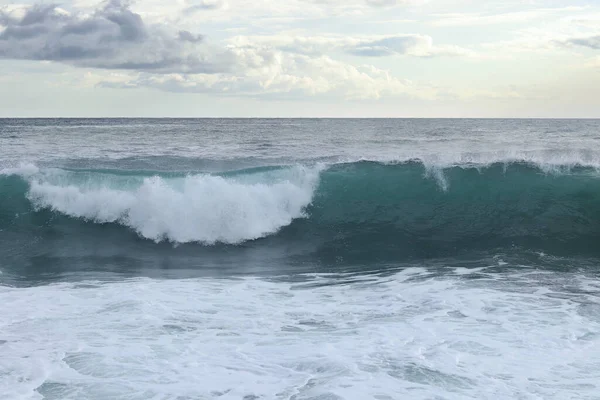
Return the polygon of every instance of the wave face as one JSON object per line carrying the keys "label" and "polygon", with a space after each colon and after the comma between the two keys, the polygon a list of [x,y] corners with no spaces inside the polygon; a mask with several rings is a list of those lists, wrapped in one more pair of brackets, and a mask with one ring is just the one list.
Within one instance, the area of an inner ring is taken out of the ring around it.
{"label": "wave face", "polygon": [[[373,248],[386,252],[424,257],[454,254],[465,250],[519,247],[544,251],[576,253],[580,254],[599,253],[596,244],[600,239],[600,181],[596,170],[583,168],[567,169],[558,168],[550,173],[528,164],[493,164],[482,168],[454,167],[443,170],[431,169],[417,163],[386,165],[374,163],[360,163],[335,167],[323,175],[320,189],[310,210],[311,220],[320,231],[336,237],[340,246],[350,245],[352,249],[360,250],[359,243],[377,243]],[[356,257],[362,256],[360,251],[353,252]]]}
{"label": "wave face", "polygon": [[[600,255],[600,179],[597,170],[586,168],[555,168],[552,173],[524,163],[494,164],[483,167],[457,166],[441,170],[429,168],[418,162],[392,164],[357,162],[323,167],[313,166],[269,167],[244,170],[215,175],[205,174],[188,175],[169,173],[149,175],[142,173],[108,170],[80,170],[40,169],[28,166],[4,171],[0,178],[0,233],[17,232],[24,238],[35,236],[37,241],[67,231],[73,243],[106,235],[106,226],[119,226],[153,242],[196,243],[195,248],[213,245],[230,252],[237,247],[302,248],[302,253],[328,261],[362,262],[366,259],[379,261],[447,256],[471,250],[518,248],[557,254]],[[121,233],[118,240],[136,240]]]}

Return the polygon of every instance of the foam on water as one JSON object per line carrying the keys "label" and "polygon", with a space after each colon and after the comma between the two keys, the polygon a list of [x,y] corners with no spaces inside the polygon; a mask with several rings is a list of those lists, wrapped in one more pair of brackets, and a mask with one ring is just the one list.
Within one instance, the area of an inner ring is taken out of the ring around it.
{"label": "foam on water", "polygon": [[3,168],[0,168],[0,176],[5,175],[3,176],[18,175],[27,178],[35,175],[40,173],[40,169],[33,163],[20,162],[15,166],[7,166]]}
{"label": "foam on water", "polygon": [[108,283],[91,282],[62,284],[19,289],[0,286],[0,352],[0,398],[13,399],[194,399],[198,398],[241,399],[400,399],[464,398],[481,399],[537,399],[594,398],[600,389],[600,286],[594,281],[573,273],[510,272],[497,274],[480,269],[468,273],[464,269],[442,275],[415,268],[387,277],[317,275],[300,283],[252,279],[232,280],[165,280],[138,279]]}
{"label": "foam on water", "polygon": [[143,237],[157,241],[166,240],[179,243],[200,242],[207,244],[221,243],[237,243],[262,237],[276,232],[296,219],[304,216],[304,209],[311,201],[318,182],[320,168],[297,167],[279,171],[275,177],[261,175],[262,181],[248,177],[235,179],[209,175],[192,175],[177,179],[169,179],[158,177],[131,179],[120,179],[95,175],[90,179],[73,184],[74,176],[64,171],[45,170],[41,176],[35,166],[25,166],[20,168],[7,170],[6,174],[18,174],[28,178],[30,185],[28,197],[36,208],[48,208],[72,217],[82,218],[99,223],[116,222],[131,228]]}

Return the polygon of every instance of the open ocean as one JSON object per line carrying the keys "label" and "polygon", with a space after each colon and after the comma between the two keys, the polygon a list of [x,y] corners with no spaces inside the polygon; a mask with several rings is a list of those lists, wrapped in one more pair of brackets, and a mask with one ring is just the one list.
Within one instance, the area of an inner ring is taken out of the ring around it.
{"label": "open ocean", "polygon": [[268,399],[313,400],[364,399],[600,399],[600,120],[226,119],[0,119],[0,399],[124,399],[131,400]]}

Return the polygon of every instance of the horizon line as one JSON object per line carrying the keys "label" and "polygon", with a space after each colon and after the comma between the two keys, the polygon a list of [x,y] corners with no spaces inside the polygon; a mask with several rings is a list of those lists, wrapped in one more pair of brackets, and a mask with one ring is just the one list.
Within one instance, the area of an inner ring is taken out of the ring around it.
{"label": "horizon line", "polygon": [[0,116],[0,120],[3,119],[308,119],[353,119],[357,120],[366,119],[413,119],[417,120],[434,119],[458,119],[503,120],[596,120],[600,120],[600,116],[596,117],[537,117],[533,116],[529,117],[352,117],[330,116],[320,116],[310,117],[304,116],[300,117],[288,116],[193,116],[162,116],[158,117],[138,116]]}

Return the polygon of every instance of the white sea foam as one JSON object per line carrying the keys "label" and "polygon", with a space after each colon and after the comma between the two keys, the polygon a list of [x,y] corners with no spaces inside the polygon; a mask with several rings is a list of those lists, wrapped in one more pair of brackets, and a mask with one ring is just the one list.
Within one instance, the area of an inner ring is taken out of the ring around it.
{"label": "white sea foam", "polygon": [[20,163],[15,166],[7,166],[3,168],[0,168],[0,175],[6,175],[4,176],[14,175],[18,175],[24,177],[30,177],[40,173],[40,169],[36,165],[32,163]]}
{"label": "white sea foam", "polygon": [[257,178],[227,178],[209,175],[194,175],[176,179],[165,179],[158,176],[139,180],[139,184],[123,188],[123,183],[117,178],[110,180],[94,176],[92,180],[74,183],[74,178],[65,173],[61,176],[30,176],[30,187],[28,198],[37,208],[49,208],[69,216],[87,219],[99,223],[116,222],[132,228],[143,237],[157,241],[166,240],[179,243],[194,242],[213,244],[217,242],[234,243],[255,239],[274,233],[297,218],[303,218],[305,207],[309,205],[318,182],[320,168],[296,167],[281,171],[275,177],[264,174]]}
{"label": "white sea foam", "polygon": [[[567,148],[526,150],[524,143],[516,147],[493,149],[478,149],[474,151],[466,151],[455,144],[439,144],[422,148],[418,147],[407,149],[400,149],[393,152],[388,150],[377,153],[345,156],[338,157],[335,161],[346,163],[361,161],[370,161],[391,164],[405,163],[411,161],[417,161],[422,163],[426,169],[430,171],[447,169],[452,167],[483,168],[496,164],[506,164],[523,163],[532,165],[547,173],[561,173],[568,172],[574,168],[579,167],[589,168],[600,170],[600,151],[587,149],[573,149]],[[493,147],[490,143],[489,147]]]}
{"label": "white sea foam", "polygon": [[24,288],[0,287],[0,398],[14,400],[44,398],[48,400],[95,399],[399,399],[540,399],[595,398],[600,390],[600,308],[598,286],[576,273],[488,273],[478,270],[479,279],[469,279],[463,270],[432,278],[429,272],[414,268],[387,278],[353,277],[343,284],[329,285],[341,279],[319,275],[299,284],[255,279],[131,280],[111,283],[83,282]]}

